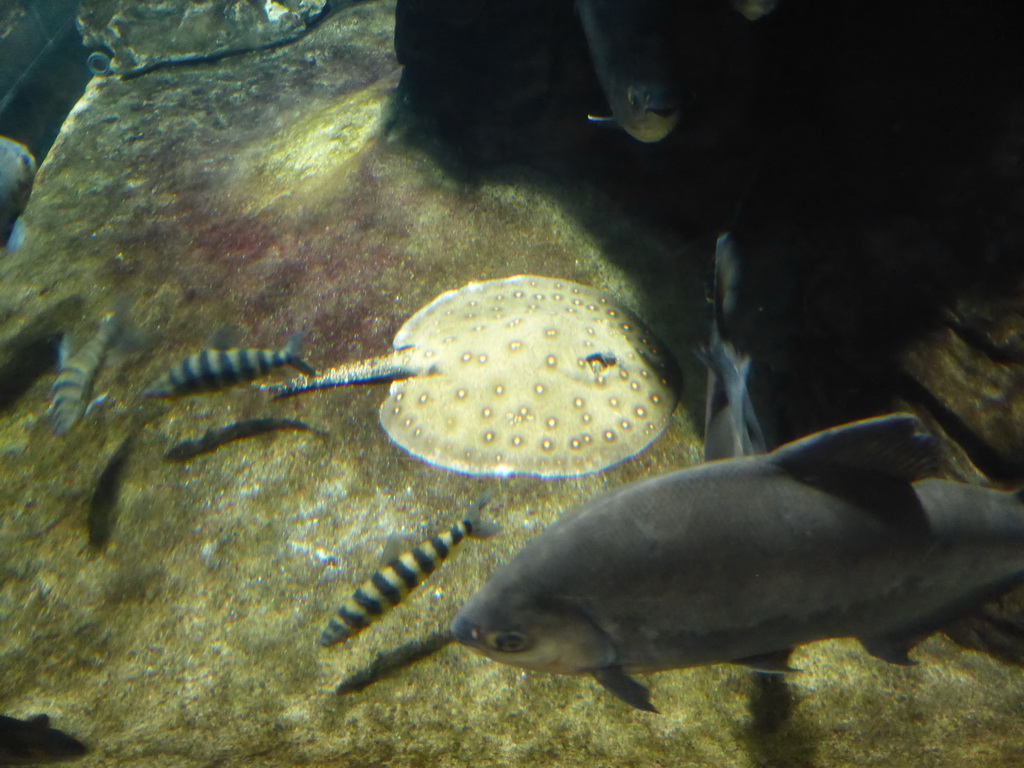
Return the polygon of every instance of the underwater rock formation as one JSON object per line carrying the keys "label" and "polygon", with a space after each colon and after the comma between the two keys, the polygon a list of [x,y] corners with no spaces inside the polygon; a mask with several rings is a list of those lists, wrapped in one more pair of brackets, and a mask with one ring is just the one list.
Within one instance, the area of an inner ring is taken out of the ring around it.
{"label": "underwater rock formation", "polygon": [[148,69],[163,63],[197,60],[270,46],[295,39],[325,11],[327,0],[268,0],[258,3],[241,0],[216,0],[200,3],[189,0],[163,0],[141,3],[130,0],[82,0],[80,23],[86,43],[90,48],[104,47],[113,53],[115,71],[126,73]]}
{"label": "underwater rock formation", "polygon": [[[572,163],[553,122],[519,136],[511,121],[488,149],[506,165],[470,165],[466,153],[421,130],[431,122],[403,101],[393,43],[394,3],[373,1],[339,8],[292,45],[122,78],[95,78],[41,168],[25,217],[30,234],[21,250],[0,259],[0,587],[0,712],[23,719],[42,711],[88,745],[96,763],[140,766],[543,765],[785,766],[1018,767],[1022,671],[936,636],[913,652],[920,665],[904,670],[867,657],[849,640],[810,644],[791,660],[801,671],[784,687],[727,666],[665,673],[657,679],[660,717],[634,714],[583,678],[522,675],[441,643],[428,642],[490,573],[565,511],[606,489],[700,461],[705,370],[690,351],[707,339],[705,292],[718,227],[730,220],[750,157],[717,149],[678,167],[663,166],[661,151],[688,140],[677,130],[655,149],[585,122],[569,131],[595,130]],[[290,332],[303,331],[306,358],[317,370],[386,349],[405,319],[445,289],[517,273],[549,275],[605,290],[648,322],[682,367],[685,391],[664,435],[643,454],[603,473],[562,481],[477,479],[429,466],[390,443],[378,425],[379,390],[348,388],[273,403],[262,393],[233,389],[165,402],[142,399],[144,387],[230,324],[252,345],[274,347]],[[876,374],[868,332],[904,326],[922,304],[889,313],[902,288],[928,282],[930,245],[970,229],[918,230],[916,260],[891,266],[900,238],[878,237],[871,207],[843,208],[845,229],[804,204],[828,199],[808,157],[793,154],[805,133],[778,122],[756,213],[736,240],[750,257],[754,316],[769,335],[754,351],[753,394],[778,370],[800,386],[775,386],[776,433],[851,411],[901,396]],[[422,541],[487,491],[502,535],[458,555],[392,612],[339,649],[317,647],[324,622],[380,562],[391,534]],[[125,295],[141,340],[96,371],[96,404],[63,439],[52,436],[46,412],[61,333],[84,339]],[[984,232],[1013,217],[1020,168],[1010,134],[997,153],[1004,186],[956,184],[978,167],[962,161],[992,149],[984,120],[934,192],[948,203],[928,222],[966,210]],[[1010,363],[933,374],[949,357],[927,331],[939,328],[932,313],[891,355],[930,389],[978,430],[989,429],[977,382]],[[330,432],[329,438],[293,430],[168,463],[165,451],[208,430],[260,418],[295,418]],[[335,696],[337,685],[392,649],[411,647],[430,658],[351,695]],[[905,187],[854,185],[891,202],[913,199],[913,176],[943,152],[923,153],[921,164],[898,164],[902,139],[871,170],[893,162]],[[1000,346],[1018,331],[987,323],[991,292],[979,291],[978,305],[937,302]],[[441,107],[458,100],[449,86],[438,114],[484,143],[486,108],[442,116]],[[886,243],[860,272],[819,254],[862,251]],[[793,10],[823,6],[794,0],[758,22],[779,36]],[[518,110],[494,90],[471,93],[500,117]],[[508,164],[526,141],[551,166]],[[950,473],[981,479],[950,440]],[[1001,205],[981,207],[982,196],[947,197],[949,190],[985,188]],[[604,98],[588,78],[580,115]],[[642,185],[650,167],[677,185]],[[824,37],[791,32],[782,38],[811,46]],[[470,36],[457,42],[488,47],[495,38]],[[799,263],[822,265],[787,281]],[[1008,411],[1021,411],[1011,382]],[[839,168],[862,167],[863,153]]]}

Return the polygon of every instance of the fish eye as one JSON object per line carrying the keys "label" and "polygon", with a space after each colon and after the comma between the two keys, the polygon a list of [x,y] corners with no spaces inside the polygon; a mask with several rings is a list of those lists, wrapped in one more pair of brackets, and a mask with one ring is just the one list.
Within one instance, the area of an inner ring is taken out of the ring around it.
{"label": "fish eye", "polygon": [[515,653],[525,650],[529,644],[526,636],[518,632],[511,631],[497,634],[492,639],[491,643],[495,650],[508,653]]}
{"label": "fish eye", "polygon": [[99,76],[108,75],[112,73],[112,64],[111,57],[102,51],[93,51],[87,58],[86,63],[89,70],[92,74]]}

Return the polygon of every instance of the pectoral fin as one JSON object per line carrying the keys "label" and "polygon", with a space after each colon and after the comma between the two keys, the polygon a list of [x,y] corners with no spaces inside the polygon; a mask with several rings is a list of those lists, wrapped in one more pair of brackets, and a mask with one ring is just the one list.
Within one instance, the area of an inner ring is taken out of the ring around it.
{"label": "pectoral fin", "polygon": [[649,691],[646,687],[627,675],[620,666],[608,666],[593,672],[594,678],[611,693],[634,708],[649,712],[657,713],[658,711],[650,701]]}
{"label": "pectoral fin", "polygon": [[229,325],[224,325],[216,328],[209,338],[208,343],[209,347],[216,350],[226,350],[238,346],[240,338],[240,334],[237,327]]}
{"label": "pectoral fin", "polygon": [[6,251],[11,254],[18,250],[24,242],[27,235],[27,231],[23,218],[19,218],[14,222],[6,243]]}

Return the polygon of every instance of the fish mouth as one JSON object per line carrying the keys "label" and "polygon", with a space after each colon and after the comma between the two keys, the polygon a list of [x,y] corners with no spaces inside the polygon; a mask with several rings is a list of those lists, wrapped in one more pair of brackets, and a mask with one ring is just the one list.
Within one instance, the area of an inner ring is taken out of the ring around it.
{"label": "fish mouth", "polygon": [[659,83],[639,81],[626,85],[622,92],[622,96],[618,103],[612,105],[614,115],[617,107],[621,125],[631,136],[644,143],[658,142],[665,138],[678,124],[687,101],[675,87]]}
{"label": "fish mouth", "polygon": [[634,138],[644,143],[655,143],[662,140],[671,133],[680,120],[681,110],[670,111],[664,114],[650,110],[629,121],[622,124],[623,129]]}
{"label": "fish mouth", "polygon": [[451,633],[455,640],[461,644],[474,648],[480,648],[484,634],[483,630],[480,626],[463,616],[457,616],[451,626]]}

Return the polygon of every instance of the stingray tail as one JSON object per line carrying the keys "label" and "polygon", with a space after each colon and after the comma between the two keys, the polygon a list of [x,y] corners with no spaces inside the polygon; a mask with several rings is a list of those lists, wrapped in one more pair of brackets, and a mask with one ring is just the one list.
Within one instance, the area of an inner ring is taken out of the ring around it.
{"label": "stingray tail", "polygon": [[279,399],[289,397],[310,391],[356,384],[381,383],[407,378],[415,373],[404,368],[396,358],[395,352],[380,356],[333,367],[318,375],[303,375],[285,383],[261,387],[273,393],[273,399]]}

